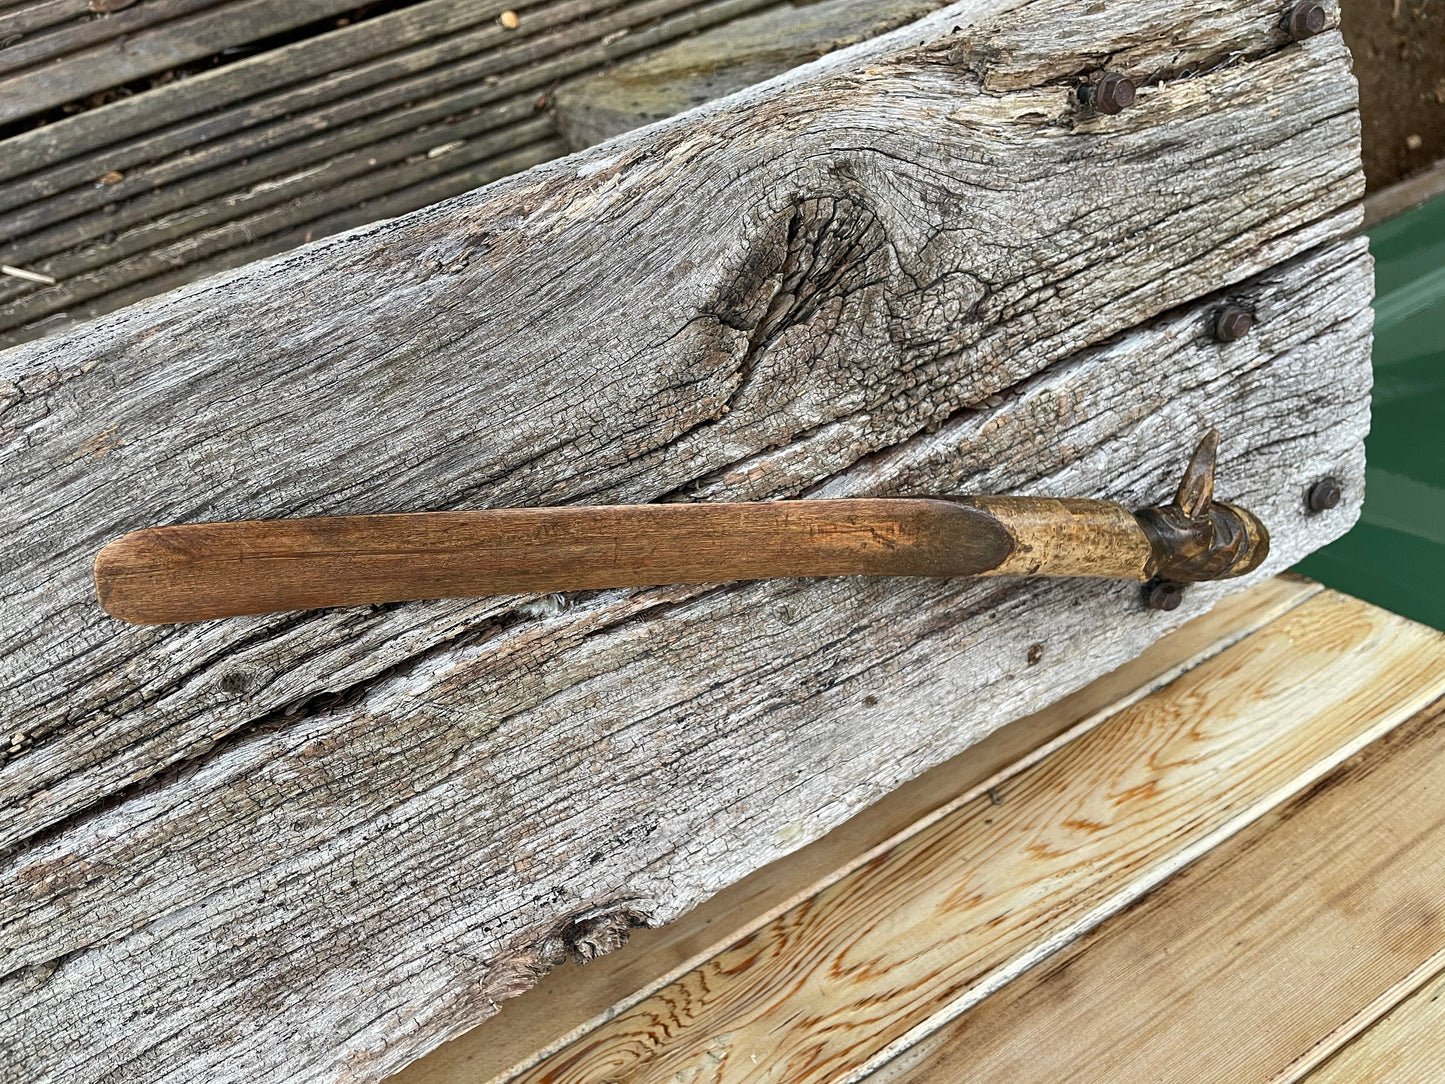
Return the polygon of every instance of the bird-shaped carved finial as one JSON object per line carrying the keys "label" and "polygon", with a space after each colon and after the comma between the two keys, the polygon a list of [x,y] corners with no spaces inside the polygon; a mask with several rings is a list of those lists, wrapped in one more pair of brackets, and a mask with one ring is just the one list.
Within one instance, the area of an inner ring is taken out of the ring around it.
{"label": "bird-shaped carved finial", "polygon": [[1182,582],[1218,579],[1242,575],[1257,568],[1268,554],[1268,531],[1255,515],[1233,504],[1213,500],[1219,433],[1212,428],[1198,443],[1171,503],[1135,512],[1136,518],[1149,538],[1153,552],[1152,573],[1161,579]]}

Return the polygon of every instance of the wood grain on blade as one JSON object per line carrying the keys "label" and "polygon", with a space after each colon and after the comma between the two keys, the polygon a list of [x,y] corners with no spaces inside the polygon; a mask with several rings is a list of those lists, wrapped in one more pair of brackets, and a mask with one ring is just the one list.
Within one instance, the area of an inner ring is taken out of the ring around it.
{"label": "wood grain on blade", "polygon": [[937,499],[846,500],[515,509],[194,524],[152,528],[130,533],[105,547],[94,562],[97,594],[107,612],[137,624],[191,621],[270,612],[439,598],[772,578],[863,574],[931,576],[969,575],[996,567],[1012,554],[1016,544],[997,519],[978,509]]}

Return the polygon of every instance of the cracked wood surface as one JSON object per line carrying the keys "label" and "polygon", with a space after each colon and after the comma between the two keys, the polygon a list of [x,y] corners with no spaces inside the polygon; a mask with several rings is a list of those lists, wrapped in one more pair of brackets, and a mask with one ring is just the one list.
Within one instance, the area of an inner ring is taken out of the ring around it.
{"label": "cracked wood surface", "polygon": [[[1162,499],[1206,424],[1224,433],[1220,495],[1260,511],[1276,536],[1267,575],[1343,532],[1358,512],[1367,421],[1370,270],[1363,242],[1330,243],[1359,222],[1358,126],[1347,56],[1336,35],[1284,43],[1272,4],[1222,0],[1187,13],[1161,0],[1094,15],[1059,1],[968,3],[712,106],[399,220],[364,229],[115,314],[72,335],[0,354],[0,455],[8,520],[0,613],[8,742],[0,770],[0,1068],[36,1080],[375,1080],[485,1016],[567,953],[605,952],[632,923],[661,923],[1000,726],[1119,663],[1233,586],[1199,588],[1173,616],[1143,611],[1130,584],[802,581],[380,607],[150,629],[117,627],[93,603],[88,562],[102,543],[134,527],[188,520],[538,504],[968,491],[1087,495],[1142,505]],[[1112,119],[1073,114],[1070,77],[1108,56],[1142,77],[1138,107]],[[1257,333],[1224,347],[1205,332],[1221,291],[1259,309]],[[1346,503],[1306,518],[1300,493],[1326,470],[1346,479]]]}

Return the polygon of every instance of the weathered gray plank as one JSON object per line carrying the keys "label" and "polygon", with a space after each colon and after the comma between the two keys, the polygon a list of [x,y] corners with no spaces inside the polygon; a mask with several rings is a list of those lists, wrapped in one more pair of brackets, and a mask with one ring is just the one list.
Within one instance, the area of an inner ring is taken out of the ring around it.
{"label": "weathered gray plank", "polygon": [[785,3],[726,24],[559,88],[554,96],[559,129],[574,150],[592,146],[614,136],[756,84],[842,47],[865,41],[924,16],[940,5],[934,0],[825,0],[817,3]]}
{"label": "weathered gray plank", "polygon": [[[490,632],[442,648],[390,680],[370,684],[360,704],[274,722],[227,748],[179,784],[140,794],[19,857],[6,872],[8,953],[0,999],[9,1022],[30,1021],[10,1048],[17,1065],[53,1065],[68,1079],[90,1079],[125,1053],[128,1079],[185,1079],[242,1064],[249,1079],[373,1079],[477,1019],[568,951],[593,952],[628,921],[662,921],[765,860],[774,859],[1011,716],[1125,658],[1138,641],[1176,622],[1140,609],[1132,585],[1008,585],[817,581],[611,594],[549,609],[514,609]],[[1266,513],[1281,544],[1271,569],[1340,532],[1353,516],[1304,517],[1299,493],[1321,470],[1360,477],[1369,330],[1369,264],[1361,243],[1329,250],[1243,291],[1267,318],[1258,349],[1223,349],[1203,337],[1204,305],[1042,375],[998,408],[969,413],[828,485],[826,493],[954,487],[1067,492],[1111,479],[1107,493],[1134,501],[1168,491],[1170,468],[1139,463],[1139,447],[1174,461],[1188,452],[1181,435],[1199,421],[1222,426],[1231,453],[1224,492]],[[253,651],[230,671],[255,680],[262,657]],[[1228,586],[1200,590],[1184,612],[1197,613]],[[145,1000],[154,1015],[118,1014],[116,1006]],[[1032,643],[1045,645],[1036,666],[1026,664]],[[238,1022],[218,1037],[216,1020]]]}
{"label": "weathered gray plank", "polygon": [[[67,342],[5,355],[14,403],[5,417],[14,504],[34,510],[7,553],[14,607],[37,606],[46,619],[15,648],[17,716],[37,738],[58,732],[79,690],[95,682],[96,705],[144,686],[111,673],[148,641],[126,639],[84,605],[89,554],[112,534],[153,521],[324,510],[647,497],[716,483],[734,463],[778,445],[794,456],[845,438],[822,463],[743,486],[750,493],[795,491],[1109,334],[1341,231],[1330,211],[1358,196],[1354,117],[1340,102],[1347,58],[1328,40],[1145,92],[1142,106],[1119,120],[1034,128],[1040,109],[1067,109],[1063,85],[1004,99],[969,93],[970,78],[930,57],[910,71],[859,77],[840,107],[825,75],[659,132],[636,146],[554,166],[484,194],[125,315]],[[757,358],[746,345],[779,273],[802,270],[814,293],[798,297]],[[54,744],[27,775],[25,795],[78,767]],[[797,132],[786,146],[753,123],[773,102]],[[906,163],[924,133],[948,135],[928,169]],[[229,626],[199,633],[202,658],[243,634]],[[819,244],[817,261],[788,270],[802,236]],[[313,446],[307,456],[276,455],[304,432]],[[107,742],[86,734],[84,759],[106,759]],[[858,325],[832,329],[833,311],[846,302]],[[908,93],[911,124],[898,125],[892,99]],[[822,360],[807,330],[834,335]],[[867,113],[868,97],[887,102],[881,124]],[[767,170],[777,182],[734,177],[744,170]],[[94,436],[94,455],[75,460],[75,446]],[[63,802],[15,823],[62,815]],[[1276,109],[1279,93],[1292,93],[1296,109]],[[1214,148],[1221,137],[1239,140],[1229,155]],[[508,359],[477,373],[475,358]],[[613,256],[627,252],[627,285]],[[94,653],[74,639],[98,636]]]}
{"label": "weathered gray plank", "polygon": [[[185,519],[415,508],[932,488],[1069,492],[1151,502],[1165,493],[1203,424],[1226,433],[1225,495],[1257,504],[1276,533],[1275,569],[1345,529],[1357,504],[1368,381],[1368,264],[1359,245],[1330,249],[1253,285],[1232,285],[1351,229],[1361,185],[1348,59],[1335,35],[1287,46],[1259,2],[1220,0],[1196,16],[1208,24],[1119,118],[1076,118],[1069,79],[998,89],[989,80],[1017,80],[1030,22],[1073,12],[1054,2],[967,4],[715,106],[393,223],[375,226],[129,310],[71,336],[0,355],[0,466],[9,478],[0,631],[15,750],[0,768],[0,832],[15,851],[0,875],[0,1030],[8,1059],[35,1079],[373,1079],[477,1019],[567,948],[610,939],[619,920],[660,921],[757,865],[812,838],[893,784],[1120,661],[1225,588],[1209,588],[1171,618],[1143,611],[1128,585],[819,582],[430,604],[153,629],[119,629],[89,599],[88,561],[100,544],[127,528]],[[1092,26],[1078,53],[1153,56],[1150,37],[1179,9],[1156,0]],[[1224,348],[1203,335],[1208,306],[1173,309],[1226,286],[1261,306],[1260,334]],[[1302,486],[1328,468],[1348,479],[1349,505],[1321,518],[1302,516]]]}
{"label": "weathered gray plank", "polygon": [[0,47],[9,48],[25,35],[73,19],[83,18],[89,14],[88,0],[34,0],[8,12],[0,5]]}
{"label": "weathered gray plank", "polygon": [[[6,203],[18,209],[0,217],[0,237],[23,238],[22,247],[6,247],[17,259],[35,259],[97,235],[96,227],[68,220],[246,159],[244,165],[208,179],[207,195],[302,167],[338,150],[353,149],[504,98],[517,90],[496,87],[496,76],[606,33],[587,26],[564,26],[559,32],[519,43],[493,20],[491,25],[446,36],[440,41],[282,89],[118,146],[107,146],[94,156],[36,173],[7,187]],[[606,7],[604,0],[584,0],[548,6],[528,21],[528,31],[566,24]],[[155,209],[142,201],[115,209],[117,228],[143,219]],[[290,155],[271,164],[252,165],[251,158],[290,147]],[[110,170],[128,170],[120,180],[97,191],[94,179]],[[68,232],[51,241],[34,235],[60,222]],[[269,76],[283,82],[287,75],[264,66],[253,77]],[[351,124],[345,137],[332,132]],[[164,210],[186,205],[173,200]]]}
{"label": "weathered gray plank", "polygon": [[105,89],[216,53],[222,49],[291,29],[355,6],[355,0],[226,0],[224,11],[215,11],[222,0],[151,0],[100,19],[61,28],[18,43],[0,52],[0,124],[27,117]]}
{"label": "weathered gray plank", "polygon": [[[407,73],[406,60],[412,48],[436,37],[457,35],[469,27],[495,19],[503,4],[481,4],[468,0],[429,0],[253,56],[22,132],[5,141],[5,155],[0,160],[0,180],[12,180],[41,170],[39,194],[26,181],[0,189],[0,207],[8,208],[94,179],[96,162],[86,156],[102,147],[115,153],[105,158],[103,173],[185,148],[188,144],[230,132],[255,121],[242,110],[227,108],[256,97],[257,87],[285,91],[290,85],[353,67],[364,69],[352,91]],[[401,67],[367,64],[391,52],[400,53]],[[277,111],[276,115],[300,107],[284,97]],[[156,133],[150,142],[133,139],[144,133]],[[259,95],[259,105],[277,96],[270,93]],[[192,126],[176,127],[195,117]],[[379,67],[375,81],[366,78]]]}

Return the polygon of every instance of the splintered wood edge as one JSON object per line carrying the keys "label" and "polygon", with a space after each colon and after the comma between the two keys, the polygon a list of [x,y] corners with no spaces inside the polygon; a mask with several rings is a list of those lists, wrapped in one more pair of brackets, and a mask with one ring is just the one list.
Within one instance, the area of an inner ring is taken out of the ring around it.
{"label": "splintered wood edge", "polygon": [[[802,849],[751,874],[663,927],[633,931],[629,945],[589,963],[585,969],[559,968],[474,1029],[432,1051],[389,1079],[397,1084],[468,1084],[487,1073],[500,1082],[551,1056],[794,907],[961,806],[966,805],[1107,719],[1269,624],[1324,590],[1319,583],[1285,572],[1219,601],[1209,610],[1155,642],[1140,655],[1051,706],[1006,725],[956,757],[929,770]],[[568,1019],[579,1022],[561,1034],[558,1025]]]}

